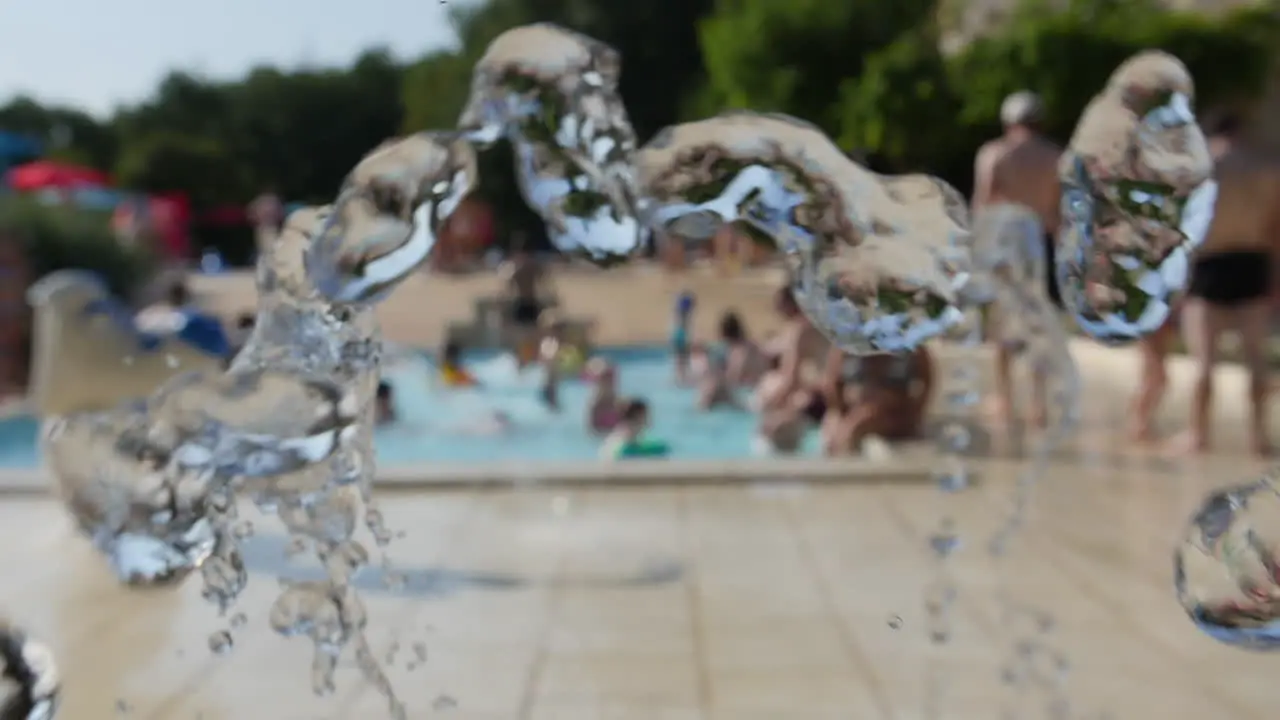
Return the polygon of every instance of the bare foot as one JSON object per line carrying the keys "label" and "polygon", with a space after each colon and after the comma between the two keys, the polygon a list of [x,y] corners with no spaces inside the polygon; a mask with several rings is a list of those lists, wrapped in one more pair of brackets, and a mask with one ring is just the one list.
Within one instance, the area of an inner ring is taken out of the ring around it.
{"label": "bare foot", "polygon": [[1207,438],[1190,431],[1186,431],[1172,438],[1166,445],[1166,449],[1170,454],[1183,455],[1195,455],[1202,454],[1208,451],[1210,446]]}
{"label": "bare foot", "polygon": [[1149,419],[1136,417],[1129,423],[1128,436],[1131,441],[1144,444],[1149,444],[1153,443],[1158,439],[1152,423]]}

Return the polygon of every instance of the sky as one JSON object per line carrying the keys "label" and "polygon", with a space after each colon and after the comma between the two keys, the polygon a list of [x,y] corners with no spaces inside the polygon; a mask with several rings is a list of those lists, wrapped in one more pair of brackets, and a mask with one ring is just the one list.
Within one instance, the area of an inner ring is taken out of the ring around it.
{"label": "sky", "polygon": [[21,93],[45,102],[73,105],[101,116],[118,106],[146,98],[164,75],[173,70],[185,70],[220,79],[237,78],[255,65],[270,64],[286,67],[344,65],[364,50],[377,46],[387,47],[399,58],[411,58],[450,44],[454,38],[446,14],[449,5],[437,0],[89,0],[0,0],[0,104]]}

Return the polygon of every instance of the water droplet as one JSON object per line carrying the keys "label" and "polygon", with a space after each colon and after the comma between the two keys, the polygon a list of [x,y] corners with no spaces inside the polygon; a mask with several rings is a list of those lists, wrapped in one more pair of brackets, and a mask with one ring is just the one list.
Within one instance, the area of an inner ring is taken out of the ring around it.
{"label": "water droplet", "polygon": [[61,687],[59,672],[51,652],[47,647],[30,639],[25,632],[4,618],[0,616],[0,697],[4,702],[0,710],[10,710],[14,717],[24,720],[49,720],[54,717],[58,704]]}
{"label": "water droplet", "polygon": [[[1212,180],[1213,160],[1190,106],[1191,76],[1180,61],[1166,53],[1142,52],[1125,61],[1082,114],[1060,167],[1064,215],[1057,256],[1064,304],[1078,326],[1090,336],[1109,341],[1132,340],[1156,331],[1167,319],[1171,306],[1187,288],[1189,256],[1203,241],[1213,216],[1218,185]],[[1134,113],[1132,98],[1135,94],[1154,99],[1150,110]]]}
{"label": "water droplet", "polygon": [[1279,471],[1274,470],[1253,484],[1226,488],[1209,494],[1195,513],[1175,553],[1174,590],[1177,598],[1192,621],[1203,631],[1219,641],[1256,650],[1280,650],[1280,524],[1274,519],[1280,516],[1280,497],[1274,483]]}
{"label": "water droplet", "polygon": [[245,613],[241,612],[242,613],[237,613],[230,618],[230,626],[234,629],[242,628],[247,622],[247,617]]}
{"label": "water droplet", "polygon": [[944,452],[961,453],[969,449],[972,443],[972,434],[967,426],[959,423],[948,423],[942,430],[940,441]]}
{"label": "water droplet", "polygon": [[234,648],[234,642],[231,634],[227,631],[216,631],[209,636],[208,643],[209,648],[214,654],[223,655],[228,653]]}
{"label": "water droplet", "polygon": [[956,551],[960,546],[960,537],[954,533],[940,532],[930,536],[929,541],[930,547],[935,554],[940,558],[944,558],[948,557]]}
{"label": "water droplet", "polygon": [[456,700],[453,697],[445,695],[440,695],[432,702],[432,709],[438,712],[455,709],[458,704]]}
{"label": "water droplet", "polygon": [[888,622],[888,626],[892,629],[896,630],[901,628],[903,625],[903,620],[899,615],[894,615],[889,618]]}
{"label": "water droplet", "polygon": [[951,493],[960,492],[967,489],[970,485],[969,473],[965,470],[961,469],[959,470],[943,471],[935,476],[936,483],[941,491]]}

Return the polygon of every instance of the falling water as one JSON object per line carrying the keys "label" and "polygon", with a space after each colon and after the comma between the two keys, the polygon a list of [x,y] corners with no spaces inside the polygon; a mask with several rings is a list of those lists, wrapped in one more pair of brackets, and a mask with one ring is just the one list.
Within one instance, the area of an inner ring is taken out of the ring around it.
{"label": "falling water", "polygon": [[0,617],[0,720],[51,720],[56,712],[61,689],[59,675],[52,655],[46,647],[32,640],[21,630]]}

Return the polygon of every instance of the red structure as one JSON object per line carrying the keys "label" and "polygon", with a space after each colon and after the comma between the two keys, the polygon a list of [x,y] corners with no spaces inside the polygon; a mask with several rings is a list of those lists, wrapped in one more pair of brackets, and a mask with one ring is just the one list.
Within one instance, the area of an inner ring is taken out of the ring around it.
{"label": "red structure", "polygon": [[83,187],[109,187],[112,179],[101,171],[91,168],[42,160],[18,166],[10,171],[8,177],[9,185],[16,191],[36,191],[50,189],[73,189]]}

